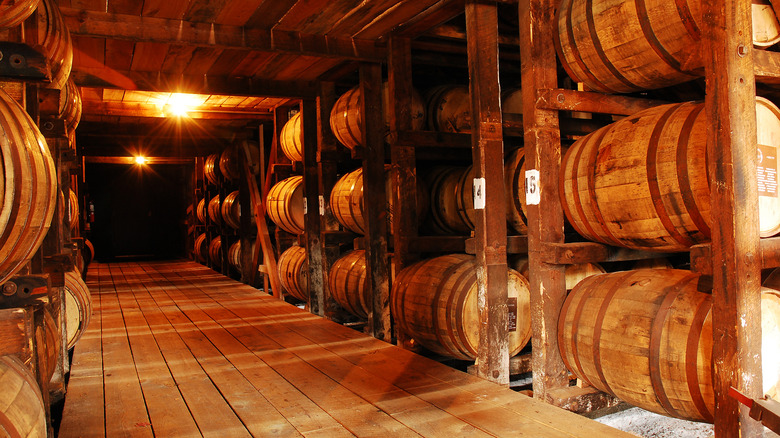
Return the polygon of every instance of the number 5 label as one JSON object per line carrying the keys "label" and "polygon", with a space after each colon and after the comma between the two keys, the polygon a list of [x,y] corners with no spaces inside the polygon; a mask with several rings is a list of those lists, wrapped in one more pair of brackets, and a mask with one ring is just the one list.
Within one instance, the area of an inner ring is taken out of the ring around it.
{"label": "number 5 label", "polygon": [[526,205],[538,205],[540,202],[540,198],[539,181],[540,175],[538,170],[534,169],[525,171],[525,187]]}

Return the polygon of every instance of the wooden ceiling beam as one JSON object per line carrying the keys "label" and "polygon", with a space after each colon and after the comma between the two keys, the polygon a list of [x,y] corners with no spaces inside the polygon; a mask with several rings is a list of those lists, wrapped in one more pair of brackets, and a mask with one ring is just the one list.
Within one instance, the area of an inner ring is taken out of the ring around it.
{"label": "wooden ceiling beam", "polygon": [[94,64],[89,66],[80,65],[75,66],[72,75],[76,84],[80,86],[103,88],[116,88],[128,90],[133,90],[241,96],[292,98],[316,97],[317,88],[316,81],[284,81],[265,79],[256,79],[245,77],[232,77],[201,75],[169,74],[153,72],[119,71],[100,65]]}
{"label": "wooden ceiling beam", "polygon": [[386,49],[377,45],[375,41],[350,38],[341,38],[272,29],[258,29],[210,23],[201,23],[181,20],[83,10],[75,8],[61,7],[66,24],[73,35],[112,39],[224,49],[243,49],[323,57],[331,57],[372,62],[383,62],[386,58]]}
{"label": "wooden ceiling beam", "polygon": [[[88,115],[142,117],[157,118],[173,118],[166,110],[163,106],[155,104],[132,102],[104,102],[84,101],[82,108],[83,114]],[[192,110],[187,112],[187,116],[182,118],[213,120],[234,120],[238,119],[259,120],[272,121],[272,113],[257,110],[251,111],[238,109],[224,110],[202,108]]]}

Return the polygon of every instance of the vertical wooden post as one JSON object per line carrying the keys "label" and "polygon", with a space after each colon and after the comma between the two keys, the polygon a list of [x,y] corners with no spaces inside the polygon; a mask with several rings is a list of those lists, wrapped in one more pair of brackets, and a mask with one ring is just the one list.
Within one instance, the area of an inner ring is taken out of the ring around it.
{"label": "vertical wooden post", "polygon": [[485,4],[469,0],[465,6],[472,121],[472,144],[475,174],[474,191],[476,219],[475,230],[480,328],[479,338],[480,342],[477,358],[477,372],[480,377],[505,385],[509,383],[508,321],[508,308],[506,247],[507,239],[505,193],[503,174],[503,135],[498,68],[498,28],[496,4]]}
{"label": "vertical wooden post", "polygon": [[304,221],[305,229],[305,244],[308,264],[309,304],[309,311],[320,316],[324,315],[324,301],[325,273],[323,267],[323,261],[321,231],[321,215],[319,199],[319,169],[317,163],[318,116],[317,111],[317,103],[315,99],[308,98],[303,100],[301,105],[303,137],[303,176],[305,211]]}
{"label": "vertical wooden post", "polygon": [[709,122],[707,136],[708,168],[711,185],[711,214],[717,225],[712,229],[713,303],[713,385],[715,393],[715,436],[742,437],[762,436],[762,427],[748,417],[748,410],[727,394],[731,385],[752,398],[762,397],[761,350],[760,273],[758,197],[756,166],[756,122],[750,2],[734,0],[713,0],[702,3],[704,44],[703,48],[707,79],[706,114]]}
{"label": "vertical wooden post", "polygon": [[[332,213],[329,201],[331,191],[337,180],[337,162],[338,142],[330,128],[330,113],[336,99],[334,82],[321,82],[317,98],[317,131],[318,136],[317,143],[318,147],[317,160],[319,171],[319,191],[324,209],[321,219],[321,228],[322,232],[339,230],[339,225]],[[336,261],[340,254],[339,245],[327,245],[323,241],[322,250],[324,297],[324,316],[330,320],[338,319],[338,304],[332,299],[327,280],[331,265]]]}
{"label": "vertical wooden post", "polygon": [[[393,220],[394,264],[395,274],[418,259],[420,255],[410,252],[409,242],[418,235],[417,184],[415,147],[391,143],[392,184],[393,188]],[[398,131],[407,131],[412,129],[412,120],[411,107],[413,94],[411,56],[411,39],[394,37],[389,40],[388,67],[388,95],[390,138],[396,140]],[[397,329],[396,338],[398,345],[405,346],[411,338]]]}
{"label": "vertical wooden post", "polygon": [[536,102],[537,89],[557,87],[556,57],[551,37],[556,32],[554,16],[556,0],[532,0],[519,2],[519,10],[525,156],[528,170],[538,170],[539,179],[535,187],[539,191],[540,201],[538,205],[528,205],[529,268],[530,272],[531,302],[533,388],[535,397],[549,402],[548,393],[554,389],[568,386],[568,374],[559,351],[557,341],[557,322],[566,294],[564,266],[541,263],[540,255],[544,243],[560,243],[564,242],[563,225],[563,212],[559,197],[558,183],[561,159],[559,121],[557,112],[538,108]]}
{"label": "vertical wooden post", "polygon": [[378,339],[391,341],[391,329],[389,303],[389,284],[387,264],[387,244],[386,203],[384,176],[384,123],[382,115],[381,96],[382,79],[380,64],[362,63],[359,69],[362,112],[363,118],[363,145],[365,149],[363,161],[363,173],[364,191],[363,190],[366,249],[367,284],[372,292],[372,311],[369,315],[369,325],[372,335]]}

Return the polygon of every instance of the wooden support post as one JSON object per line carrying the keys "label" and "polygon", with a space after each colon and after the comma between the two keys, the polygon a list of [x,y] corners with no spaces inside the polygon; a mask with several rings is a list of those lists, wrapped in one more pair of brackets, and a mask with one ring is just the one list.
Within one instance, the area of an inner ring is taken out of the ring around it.
{"label": "wooden support post", "polygon": [[321,221],[319,181],[319,169],[317,165],[317,142],[318,136],[317,113],[317,103],[315,99],[304,99],[301,104],[303,137],[303,176],[305,212],[304,220],[305,232],[305,246],[308,265],[309,307],[310,312],[322,316],[324,315],[324,301],[325,273],[323,265],[321,230]]}
{"label": "wooden support post", "polygon": [[713,387],[715,394],[715,432],[718,437],[763,437],[761,425],[750,419],[748,410],[727,394],[732,386],[750,398],[762,397],[759,227],[756,163],[756,129],[755,90],[751,25],[751,6],[749,2],[734,0],[714,0],[702,3],[705,68],[707,79],[705,112],[709,121],[707,135],[708,168],[711,191],[711,216],[717,219],[712,231],[713,314]]}
{"label": "wooden support post", "polygon": [[[337,180],[338,142],[330,128],[330,112],[336,100],[335,87],[334,82],[321,82],[317,99],[317,159],[319,183],[319,191],[324,209],[321,216],[321,232],[339,231],[339,224],[333,215],[329,201],[331,191]],[[326,318],[333,320],[338,320],[340,307],[332,298],[328,285],[328,275],[331,265],[336,261],[340,254],[339,244],[329,245],[323,240],[322,250],[324,305],[323,313]]]}
{"label": "wooden support post", "polygon": [[[420,254],[411,250],[410,242],[418,236],[416,154],[415,148],[407,144],[391,144],[392,185],[393,189],[393,243],[395,276],[401,270],[418,260]],[[398,132],[408,131],[412,130],[411,98],[413,93],[411,57],[411,41],[407,38],[394,37],[389,40],[388,51],[389,123],[392,140],[398,138]],[[397,329],[395,335],[398,346],[409,346],[411,337]]]}
{"label": "wooden support post", "polygon": [[531,309],[534,397],[551,402],[550,391],[568,386],[568,373],[559,352],[557,341],[557,322],[566,294],[564,266],[544,263],[541,258],[545,243],[564,243],[563,213],[559,198],[558,180],[561,160],[561,148],[558,112],[550,110],[541,109],[537,103],[537,90],[557,88],[557,76],[556,55],[550,38],[556,32],[554,14],[557,2],[553,0],[531,0],[519,2],[520,40],[522,63],[523,117],[525,150],[527,169],[538,171],[539,179],[534,187],[540,195],[540,203],[528,205],[528,236],[531,297]]}
{"label": "wooden support post", "polygon": [[389,282],[387,264],[387,246],[386,201],[384,177],[384,123],[382,115],[381,96],[382,79],[380,64],[362,63],[359,70],[362,100],[363,144],[365,149],[363,160],[363,178],[364,188],[363,192],[366,250],[367,285],[372,292],[372,311],[369,315],[369,326],[372,335],[378,339],[388,341],[392,339],[389,304]]}
{"label": "wooden support post", "polygon": [[496,4],[485,4],[470,0],[465,5],[472,122],[472,145],[475,175],[474,185],[476,258],[477,262],[478,296],[480,326],[477,360],[478,376],[503,385],[509,385],[508,309],[506,249],[507,235],[505,193],[503,174],[503,138],[498,67],[498,24]]}

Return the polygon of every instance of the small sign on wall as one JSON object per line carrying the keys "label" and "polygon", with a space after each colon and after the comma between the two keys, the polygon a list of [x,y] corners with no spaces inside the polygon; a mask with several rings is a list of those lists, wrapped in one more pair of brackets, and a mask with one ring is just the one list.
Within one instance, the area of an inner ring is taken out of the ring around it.
{"label": "small sign on wall", "polygon": [[539,205],[540,201],[540,193],[539,186],[540,174],[537,169],[533,169],[525,171],[525,187],[526,205]]}
{"label": "small sign on wall", "polygon": [[508,311],[508,325],[507,329],[510,333],[516,331],[517,327],[517,297],[508,297],[507,303]]}
{"label": "small sign on wall", "polygon": [[772,197],[778,197],[778,180],[777,147],[759,144],[757,148],[757,174],[758,192],[759,196]]}

